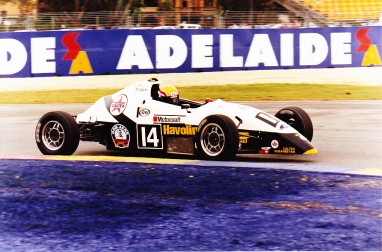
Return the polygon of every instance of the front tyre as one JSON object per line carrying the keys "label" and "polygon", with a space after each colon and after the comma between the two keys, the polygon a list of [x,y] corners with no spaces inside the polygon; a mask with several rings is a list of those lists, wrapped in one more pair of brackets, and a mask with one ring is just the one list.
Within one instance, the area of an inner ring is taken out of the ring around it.
{"label": "front tyre", "polygon": [[74,118],[69,114],[65,112],[58,111],[47,113],[41,117],[36,127],[35,134],[36,143],[39,149],[43,154],[48,155],[69,155],[73,154],[76,150],[78,146],[80,137],[79,129],[77,124]]}
{"label": "front tyre", "polygon": [[275,114],[275,117],[285,122],[291,126],[304,136],[310,141],[312,141],[313,135],[313,125],[311,120],[308,114],[302,109],[298,107],[288,107],[282,109]]}
{"label": "front tyre", "polygon": [[202,159],[217,160],[230,160],[234,158],[238,150],[239,146],[239,137],[237,128],[233,121],[229,118],[223,115],[212,115],[204,119],[199,126],[197,138],[196,142],[198,154]]}

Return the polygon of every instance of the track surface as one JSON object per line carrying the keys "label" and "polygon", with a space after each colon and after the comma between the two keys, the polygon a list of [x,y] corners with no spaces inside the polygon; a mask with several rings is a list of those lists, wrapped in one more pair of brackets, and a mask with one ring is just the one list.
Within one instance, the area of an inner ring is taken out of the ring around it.
{"label": "track surface", "polygon": [[[275,163],[286,162],[290,164],[299,163],[299,168],[314,169],[337,172],[343,171],[345,167],[350,167],[364,174],[382,175],[382,117],[382,101],[319,101],[317,102],[253,102],[248,104],[262,109],[273,114],[281,108],[292,105],[304,108],[311,116],[314,126],[314,132],[313,143],[320,153],[316,155],[288,156],[283,155],[277,156],[257,155],[241,156],[238,161],[245,161],[252,164],[267,163]],[[90,105],[83,105],[0,105],[0,157],[15,157],[19,158],[42,157],[36,146],[34,138],[34,132],[37,121],[43,114],[49,111],[60,110],[75,114],[80,113]],[[96,143],[81,142],[75,156],[84,156],[113,155],[102,146]]]}

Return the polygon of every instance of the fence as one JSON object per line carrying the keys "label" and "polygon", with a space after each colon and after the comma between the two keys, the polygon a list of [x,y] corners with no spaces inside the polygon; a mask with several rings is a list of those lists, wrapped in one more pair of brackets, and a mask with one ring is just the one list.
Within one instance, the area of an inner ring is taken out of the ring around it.
{"label": "fence", "polygon": [[[272,28],[295,27],[318,27],[324,25],[315,23],[311,16],[311,11],[301,12],[253,12],[227,11],[223,12],[211,11],[177,11],[171,12],[167,11],[165,12],[137,12],[133,13],[117,12],[67,13],[51,13],[37,14],[33,16],[4,16],[0,17],[0,31],[37,30],[87,29],[107,29],[130,28],[138,29],[143,28],[172,28],[183,22],[187,23],[200,24],[202,28]],[[379,12],[371,10],[366,12],[353,12],[351,16],[356,17],[349,19],[341,19],[338,12],[339,18],[327,18],[326,26],[334,27],[339,26],[382,25],[382,19]],[[379,16],[379,19],[374,18]]]}

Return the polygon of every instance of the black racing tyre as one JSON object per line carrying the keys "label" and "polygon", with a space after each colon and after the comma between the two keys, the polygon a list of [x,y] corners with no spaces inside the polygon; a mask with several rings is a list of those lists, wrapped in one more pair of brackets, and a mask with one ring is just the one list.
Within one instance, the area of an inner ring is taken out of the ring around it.
{"label": "black racing tyre", "polygon": [[302,109],[298,107],[288,107],[282,109],[275,114],[275,118],[276,117],[285,122],[289,125],[296,129],[297,131],[303,135],[310,141],[312,141],[313,135],[313,125],[311,120],[308,114]]}
{"label": "black racing tyre", "polygon": [[230,160],[234,158],[238,150],[239,146],[239,136],[238,131],[236,126],[232,120],[226,116],[222,115],[212,115],[205,118],[200,124],[198,129],[197,140],[196,138],[197,152],[198,156],[203,159],[216,160]]}
{"label": "black racing tyre", "polygon": [[77,124],[74,118],[68,113],[59,111],[50,112],[43,115],[36,126],[35,135],[36,142],[39,149],[43,154],[48,155],[69,155],[73,154],[76,150],[78,146],[80,137],[79,129]]}

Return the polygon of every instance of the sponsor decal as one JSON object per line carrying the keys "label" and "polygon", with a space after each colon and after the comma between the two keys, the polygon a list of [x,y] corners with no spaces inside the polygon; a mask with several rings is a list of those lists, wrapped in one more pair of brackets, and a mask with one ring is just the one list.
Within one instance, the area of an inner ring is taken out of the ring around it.
{"label": "sponsor decal", "polygon": [[125,126],[120,124],[115,124],[111,129],[111,136],[113,141],[116,148],[128,148],[129,146],[130,138],[130,134],[128,130]]}
{"label": "sponsor decal", "polygon": [[279,129],[282,130],[290,127],[289,126],[289,125],[283,122],[282,121],[279,125]]}
{"label": "sponsor decal", "polygon": [[239,137],[239,143],[243,144],[248,143],[249,133],[250,132],[240,132]]}
{"label": "sponsor decal", "polygon": [[271,148],[272,147],[261,147],[261,151],[260,149],[259,154],[268,154]]}
{"label": "sponsor decal", "polygon": [[110,112],[113,116],[117,116],[121,114],[125,109],[127,107],[127,103],[128,99],[126,95],[122,94],[117,97],[117,98],[113,100],[113,102],[110,107]]}
{"label": "sponsor decal", "polygon": [[149,115],[150,115],[150,110],[145,108],[138,107],[137,112],[137,117],[142,116],[140,117],[145,117]]}
{"label": "sponsor decal", "polygon": [[135,91],[138,92],[146,92],[148,90],[147,87],[145,87],[142,83],[138,83],[140,84],[135,85]]}
{"label": "sponsor decal", "polygon": [[271,143],[271,147],[275,149],[277,149],[279,146],[279,142],[277,140],[273,140]]}
{"label": "sponsor decal", "polygon": [[193,136],[197,134],[198,127],[189,125],[178,127],[180,126],[177,126],[163,125],[163,135],[182,136]]}
{"label": "sponsor decal", "polygon": [[153,123],[181,123],[181,118],[185,116],[169,115],[154,115],[153,118]]}
{"label": "sponsor decal", "polygon": [[283,147],[283,149],[279,150],[274,150],[274,153],[283,154],[295,154],[296,152],[295,147]]}

